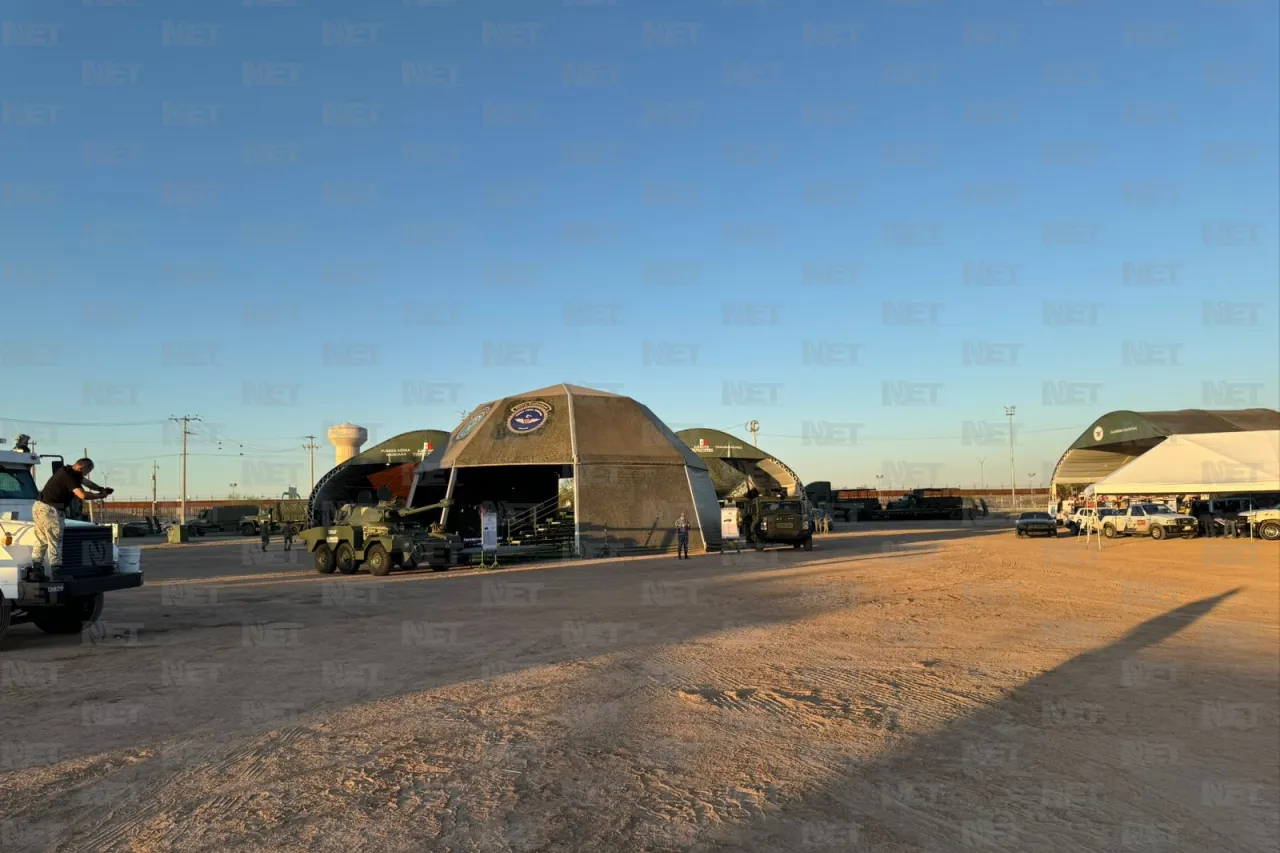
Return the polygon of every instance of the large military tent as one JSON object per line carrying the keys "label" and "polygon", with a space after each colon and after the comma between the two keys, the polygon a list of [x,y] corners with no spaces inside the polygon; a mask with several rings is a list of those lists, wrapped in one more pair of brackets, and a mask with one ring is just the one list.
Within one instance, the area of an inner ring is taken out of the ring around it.
{"label": "large military tent", "polygon": [[741,498],[752,488],[761,493],[783,488],[789,496],[802,494],[803,485],[795,471],[775,457],[753,445],[721,430],[702,428],[689,428],[676,433],[707,465],[718,496],[723,499]]}
{"label": "large military tent", "polygon": [[645,406],[631,398],[563,383],[479,405],[418,467],[409,505],[421,507],[447,496],[454,504],[441,515],[446,528],[468,534],[472,508],[488,502],[523,507],[545,504],[571,488],[573,536],[578,554],[588,556],[674,550],[674,523],[682,511],[690,521],[690,549],[717,549],[720,544],[719,507],[706,464]]}
{"label": "large military tent", "polygon": [[1160,444],[1087,489],[1085,494],[1136,495],[1208,494],[1280,491],[1280,430],[1210,433],[1171,436]]}
{"label": "large military tent", "polygon": [[380,486],[387,486],[395,496],[407,497],[416,465],[436,448],[444,445],[450,434],[444,431],[427,429],[402,433],[367,450],[338,465],[322,476],[313,489],[308,505],[309,522],[314,526],[326,525],[344,503],[373,504]]}
{"label": "large military tent", "polygon": [[1196,409],[1151,412],[1115,411],[1102,416],[1083,432],[1059,460],[1052,477],[1053,493],[1059,497],[1078,491],[1107,477],[1160,445],[1172,436],[1238,432],[1242,433],[1280,429],[1280,412],[1269,408],[1234,410],[1204,410]]}

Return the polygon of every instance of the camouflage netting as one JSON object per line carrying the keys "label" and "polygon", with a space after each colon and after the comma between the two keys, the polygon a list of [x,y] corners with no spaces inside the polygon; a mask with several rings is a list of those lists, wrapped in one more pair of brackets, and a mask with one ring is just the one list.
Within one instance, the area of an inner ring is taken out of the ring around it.
{"label": "camouflage netting", "polygon": [[[630,398],[570,385],[558,385],[480,405],[419,467],[419,482],[437,482],[448,469],[458,469],[460,480],[466,468],[486,466],[573,465],[577,490],[576,522],[583,555],[675,550],[674,520],[684,511],[690,521],[690,549],[719,548],[719,507],[706,464],[647,408]],[[539,426],[536,413],[530,420],[531,428],[525,433],[514,432],[509,425],[518,411],[542,407],[547,414]]]}

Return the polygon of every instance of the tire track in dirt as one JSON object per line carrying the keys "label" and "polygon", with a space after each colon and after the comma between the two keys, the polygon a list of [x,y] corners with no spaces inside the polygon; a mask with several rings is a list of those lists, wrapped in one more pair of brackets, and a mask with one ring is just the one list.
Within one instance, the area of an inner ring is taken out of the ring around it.
{"label": "tire track in dirt", "polygon": [[[266,771],[264,762],[275,750],[287,747],[300,739],[305,730],[303,726],[293,726],[243,740],[227,749],[219,745],[200,748],[201,758],[176,773],[169,774],[137,795],[138,806],[126,809],[115,809],[93,815],[80,821],[76,848],[111,853],[133,849],[132,838],[147,834],[148,825],[162,820],[176,829],[177,837],[169,838],[174,830],[164,830],[161,834],[165,841],[172,843],[193,832],[199,832],[201,824],[190,819],[199,814],[206,823],[234,809],[248,795],[217,794],[213,800],[205,802],[191,796],[194,790],[223,790],[228,787],[243,788],[260,779]],[[170,746],[164,751],[171,755],[176,752],[189,761],[199,741],[185,741]],[[97,824],[84,835],[85,824]],[[225,811],[217,811],[220,803],[225,807]]]}

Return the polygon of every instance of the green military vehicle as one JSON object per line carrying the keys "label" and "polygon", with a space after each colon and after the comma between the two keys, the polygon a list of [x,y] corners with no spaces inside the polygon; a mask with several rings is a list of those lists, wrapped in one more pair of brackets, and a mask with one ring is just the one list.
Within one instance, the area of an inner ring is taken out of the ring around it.
{"label": "green military vehicle", "polygon": [[241,519],[238,531],[244,536],[258,536],[264,525],[268,525],[269,533],[274,534],[282,533],[286,527],[291,527],[295,534],[308,526],[308,501],[304,499],[286,499],[272,501],[258,506],[256,512]]}
{"label": "green military vehicle", "polygon": [[442,532],[438,524],[426,525],[424,519],[426,512],[446,507],[446,501],[414,509],[406,509],[398,503],[384,500],[373,506],[344,505],[331,525],[304,530],[299,537],[313,555],[315,570],[322,574],[340,573],[355,574],[363,563],[374,576],[386,576],[396,567],[414,568],[427,566],[435,571],[444,571],[459,564],[463,545],[459,535]]}
{"label": "green military vehicle", "polygon": [[790,497],[782,495],[772,497],[760,496],[738,503],[742,522],[741,526],[747,542],[754,545],[757,551],[763,550],[765,545],[774,543],[791,544],[794,548],[812,551],[815,530],[809,499],[804,496]]}

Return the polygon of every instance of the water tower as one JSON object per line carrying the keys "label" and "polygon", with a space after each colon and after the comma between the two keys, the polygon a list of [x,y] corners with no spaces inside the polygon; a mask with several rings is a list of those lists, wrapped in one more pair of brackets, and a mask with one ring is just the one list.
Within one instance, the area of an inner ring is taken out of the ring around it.
{"label": "water tower", "polygon": [[362,446],[368,438],[368,433],[365,428],[347,422],[330,428],[327,434],[328,439],[335,448],[335,465],[340,465],[358,454]]}

